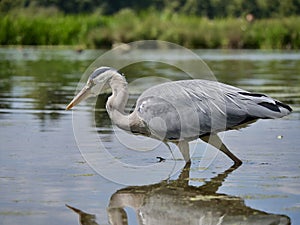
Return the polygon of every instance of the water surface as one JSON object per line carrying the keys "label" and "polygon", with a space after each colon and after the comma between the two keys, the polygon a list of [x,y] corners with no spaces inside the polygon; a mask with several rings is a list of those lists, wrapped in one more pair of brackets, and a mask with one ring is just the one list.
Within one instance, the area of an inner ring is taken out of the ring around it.
{"label": "water surface", "polygon": [[[72,98],[78,82],[86,69],[104,51],[88,50],[79,53],[71,50],[24,48],[1,48],[0,53],[0,207],[0,220],[2,224],[78,224],[78,215],[64,205],[67,204],[90,214],[89,219],[100,224],[106,224],[127,214],[129,224],[137,224],[138,217],[149,224],[156,224],[155,218],[163,224],[185,223],[190,219],[189,223],[204,224],[217,224],[225,214],[223,225],[240,219],[234,213],[239,212],[247,218],[262,221],[281,221],[283,225],[289,220],[295,225],[300,223],[300,154],[299,150],[300,114],[300,53],[291,51],[243,51],[195,50],[209,66],[219,81],[241,87],[251,91],[263,92],[284,102],[290,104],[295,111],[285,118],[273,120],[261,120],[242,130],[225,132],[224,143],[245,162],[238,169],[230,169],[231,161],[220,153],[207,169],[200,168],[201,155],[206,146],[203,142],[198,143],[190,165],[175,175],[168,181],[129,187],[115,183],[97,174],[81,156],[73,133],[72,120],[72,112],[64,110],[66,105]],[[156,156],[169,157],[167,152],[154,151],[143,154],[125,149],[113,135],[114,131],[105,109],[105,99],[109,96],[105,94],[97,99],[96,118],[97,132],[102,141],[110,150],[113,156],[126,163],[136,162],[138,166],[157,162]],[[129,103],[133,104],[141,90],[160,82],[156,77],[174,80],[187,78],[180,70],[164,64],[151,62],[145,62],[126,67],[122,70],[130,84],[132,96]],[[91,101],[78,106],[77,110],[93,119]],[[138,83],[137,78],[150,78],[145,82]],[[213,211],[209,206],[217,203],[218,207]],[[91,140],[91,147],[98,145],[96,140]],[[128,197],[134,199],[135,205],[127,201]],[[164,211],[166,217],[155,216]],[[232,205],[232,212],[226,209],[227,205]],[[178,60],[178,56],[170,55],[171,59]],[[140,212],[137,218],[133,208]],[[124,205],[120,206],[117,201],[124,201]],[[207,215],[212,211],[211,218]],[[175,216],[181,211],[181,216]]]}

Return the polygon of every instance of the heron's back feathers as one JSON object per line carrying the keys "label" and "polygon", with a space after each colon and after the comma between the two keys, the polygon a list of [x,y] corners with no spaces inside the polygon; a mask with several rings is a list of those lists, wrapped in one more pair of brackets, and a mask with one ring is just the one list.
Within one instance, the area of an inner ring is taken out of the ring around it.
{"label": "heron's back feathers", "polygon": [[138,115],[153,131],[159,135],[163,135],[168,139],[177,139],[200,136],[205,134],[234,128],[241,125],[257,119],[274,118],[279,118],[289,114],[292,110],[289,106],[263,94],[253,93],[228,85],[214,81],[202,80],[184,80],[182,81],[168,82],[153,87],[145,91],[140,97],[137,102],[136,109]]}

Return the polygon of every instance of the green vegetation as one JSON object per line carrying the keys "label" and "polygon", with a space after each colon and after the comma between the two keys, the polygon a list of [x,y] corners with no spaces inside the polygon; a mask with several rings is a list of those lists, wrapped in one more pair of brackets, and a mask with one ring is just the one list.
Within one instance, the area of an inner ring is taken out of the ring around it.
{"label": "green vegetation", "polygon": [[257,48],[280,49],[300,49],[300,0],[255,0],[251,1],[235,0],[166,0],[159,1],[153,0],[132,0],[128,1],[118,0],[17,0],[0,0],[0,45],[69,45],[87,48],[111,47],[115,43],[126,43],[137,40],[153,39],[169,41],[193,48]]}
{"label": "green vegetation", "polygon": [[87,35],[90,30],[96,27],[101,26],[102,20],[100,20],[94,16],[88,16],[72,15],[66,16],[56,13],[53,15],[48,15],[48,13],[39,11],[39,13],[22,12],[22,13],[13,12],[0,17],[0,44],[3,45],[75,45],[81,43]]}
{"label": "green vegetation", "polygon": [[194,15],[188,16],[184,14],[172,13],[166,9],[163,13],[153,10],[149,10],[142,13],[137,13],[129,9],[125,9],[113,15],[104,15],[97,13],[89,15],[65,15],[58,12],[40,11],[32,15],[32,13],[13,11],[0,17],[0,45],[71,45],[92,48],[109,47],[116,42],[124,42],[126,43],[137,40],[153,39],[169,41],[191,48],[258,48],[281,49],[300,49],[300,17],[260,19],[249,22],[245,19],[237,18],[230,18],[216,19],[212,20]]}
{"label": "green vegetation", "polygon": [[131,0],[129,1],[119,0],[40,0],[0,0],[0,12],[7,12],[14,9],[38,7],[50,8],[55,9],[66,14],[72,14],[93,13],[97,11],[100,11],[107,15],[113,14],[123,9],[127,8],[139,12],[150,9],[158,10],[168,10],[173,13],[177,13],[189,15],[195,15],[209,18],[242,17],[248,14],[253,14],[255,18],[263,18],[295,16],[300,14],[300,0],[230,0],[147,0]]}

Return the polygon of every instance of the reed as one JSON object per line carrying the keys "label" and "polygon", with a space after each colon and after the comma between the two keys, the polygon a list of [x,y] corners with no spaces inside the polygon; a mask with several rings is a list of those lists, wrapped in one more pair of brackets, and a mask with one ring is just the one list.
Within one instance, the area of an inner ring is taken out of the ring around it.
{"label": "reed", "polygon": [[56,14],[52,16],[40,14],[33,16],[26,14],[7,14],[0,17],[0,45],[70,45],[75,46],[79,45],[89,48],[98,48],[109,47],[116,42],[129,42],[138,40],[153,39],[169,41],[191,48],[246,48],[269,49],[300,49],[300,17],[279,18],[255,20],[251,23],[239,18],[228,18],[211,20],[195,16],[189,16],[181,14],[173,14],[166,11],[162,13],[156,11],[150,10],[140,13],[136,13],[130,9],[125,9],[111,16],[104,16],[99,14],[85,15],[70,15]]}

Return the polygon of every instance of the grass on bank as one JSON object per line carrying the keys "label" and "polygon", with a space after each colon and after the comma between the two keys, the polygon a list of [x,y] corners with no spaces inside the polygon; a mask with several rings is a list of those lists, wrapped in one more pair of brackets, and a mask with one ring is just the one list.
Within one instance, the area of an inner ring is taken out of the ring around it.
{"label": "grass on bank", "polygon": [[131,10],[127,9],[111,16],[104,16],[99,14],[85,15],[64,15],[60,14],[50,15],[37,14],[32,16],[24,13],[10,13],[0,17],[0,45],[78,45],[90,48],[98,48],[109,47],[116,42],[122,42],[127,43],[131,41],[153,39],[169,41],[191,48],[245,48],[268,49],[300,49],[300,17],[255,20],[251,23],[239,18],[230,18],[210,20],[206,18],[176,14],[166,13],[168,12],[161,13],[154,11],[150,11],[138,14]]}

